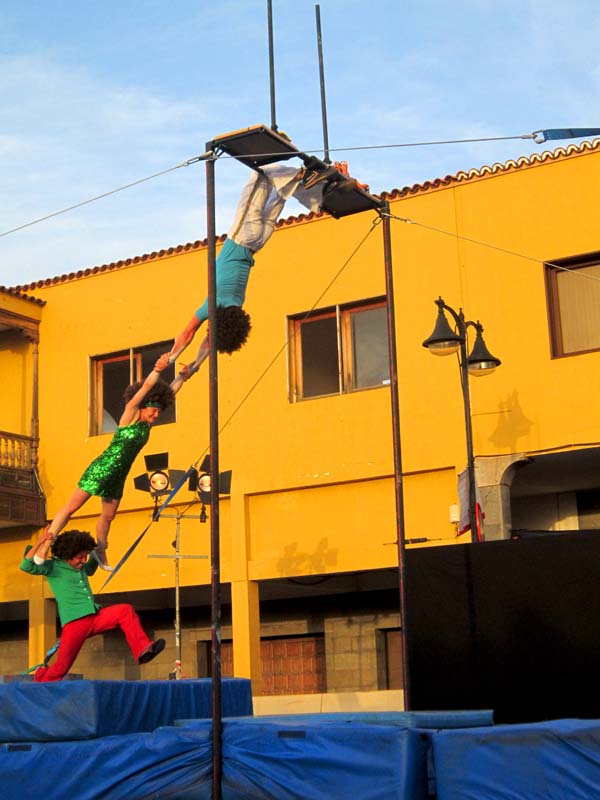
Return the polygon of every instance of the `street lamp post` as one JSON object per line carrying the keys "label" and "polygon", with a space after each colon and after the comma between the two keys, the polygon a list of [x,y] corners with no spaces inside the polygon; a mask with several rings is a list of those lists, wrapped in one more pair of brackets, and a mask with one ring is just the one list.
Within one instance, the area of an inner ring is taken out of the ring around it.
{"label": "street lamp post", "polygon": [[[469,374],[476,376],[491,374],[502,362],[489,352],[482,337],[483,327],[480,323],[465,319],[462,309],[457,312],[440,297],[435,302],[438,307],[438,316],[434,330],[430,337],[422,343],[434,355],[449,355],[460,352],[459,361],[461,376],[466,435],[468,481],[469,493],[469,517],[472,541],[482,541],[477,512],[476,487],[469,385]],[[476,334],[471,354],[467,357],[468,330],[471,326]],[[455,322],[456,330],[452,329],[445,315],[446,310]]]}

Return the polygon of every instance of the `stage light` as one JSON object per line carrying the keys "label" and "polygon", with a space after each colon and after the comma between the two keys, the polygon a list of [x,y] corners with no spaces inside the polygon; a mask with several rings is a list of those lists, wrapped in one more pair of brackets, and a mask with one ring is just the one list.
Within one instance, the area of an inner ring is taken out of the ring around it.
{"label": "stage light", "polygon": [[146,473],[138,476],[134,478],[134,484],[135,488],[141,491],[149,492],[156,499],[161,496],[168,494],[173,488],[182,478],[185,474],[184,470],[168,469],[169,457],[168,453],[159,453],[145,456]]}
{"label": "stage light", "polygon": [[158,494],[166,490],[169,484],[169,477],[166,473],[161,471],[157,471],[152,474],[149,479],[150,486],[153,491]]}

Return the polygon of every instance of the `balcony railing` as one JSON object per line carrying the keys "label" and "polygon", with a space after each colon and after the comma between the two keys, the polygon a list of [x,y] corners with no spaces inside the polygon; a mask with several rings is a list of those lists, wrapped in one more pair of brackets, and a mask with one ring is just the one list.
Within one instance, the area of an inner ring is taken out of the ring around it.
{"label": "balcony railing", "polygon": [[42,491],[36,469],[37,457],[37,440],[31,437],[0,431],[0,528],[27,526],[40,527],[44,525],[46,512],[44,495]]}
{"label": "balcony railing", "polygon": [[36,443],[34,439],[30,437],[22,435],[0,431],[0,467],[7,467],[13,469],[33,470],[36,465]]}

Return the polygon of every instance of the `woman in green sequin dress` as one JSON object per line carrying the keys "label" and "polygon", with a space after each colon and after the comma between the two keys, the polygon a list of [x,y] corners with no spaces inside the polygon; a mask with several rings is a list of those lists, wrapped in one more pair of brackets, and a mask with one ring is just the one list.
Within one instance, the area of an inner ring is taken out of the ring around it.
{"label": "woman in green sequin dress", "polygon": [[168,384],[160,379],[160,374],[169,364],[166,356],[161,356],[156,363],[153,370],[147,378],[128,387],[124,395],[126,405],[112,440],[106,450],[89,465],[79,480],[77,488],[69,500],[58,512],[48,527],[48,531],[54,538],[58,535],[75,512],[84,505],[91,496],[100,496],[102,503],[101,513],[96,526],[97,547],[93,554],[103,569],[111,570],[106,561],[108,532],[118,509],[127,476],[136,457],[148,440],[151,427],[162,412],[173,403],[174,395]]}

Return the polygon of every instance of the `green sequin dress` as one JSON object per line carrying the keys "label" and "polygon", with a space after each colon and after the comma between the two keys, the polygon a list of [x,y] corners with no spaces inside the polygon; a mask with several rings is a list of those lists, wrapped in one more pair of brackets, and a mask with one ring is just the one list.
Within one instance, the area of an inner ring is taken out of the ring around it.
{"label": "green sequin dress", "polygon": [[117,427],[111,442],[104,452],[89,465],[78,482],[78,487],[92,495],[112,499],[121,499],[126,478],[137,455],[148,440],[151,427],[149,423],[138,421],[123,427]]}

